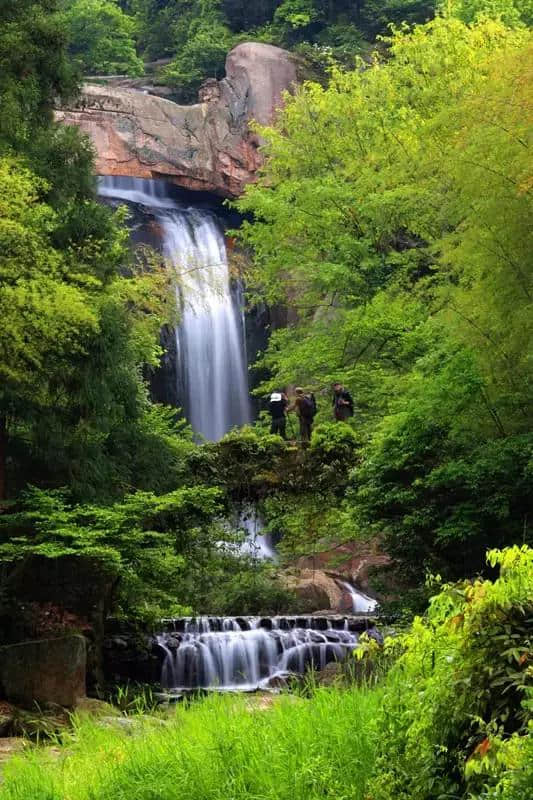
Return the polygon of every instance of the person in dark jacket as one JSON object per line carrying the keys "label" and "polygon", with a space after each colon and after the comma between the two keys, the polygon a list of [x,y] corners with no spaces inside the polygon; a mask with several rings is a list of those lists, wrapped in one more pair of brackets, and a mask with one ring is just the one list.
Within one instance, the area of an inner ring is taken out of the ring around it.
{"label": "person in dark jacket", "polygon": [[333,401],[332,401],[334,416],[337,421],[346,421],[353,416],[354,410],[354,402],[350,394],[339,381],[333,384]]}
{"label": "person in dark jacket", "polygon": [[286,415],[288,404],[289,406],[287,395],[283,392],[274,392],[270,395],[269,408],[269,412],[271,416],[271,425],[270,434],[278,435],[285,439],[286,439]]}
{"label": "person in dark jacket", "polygon": [[305,445],[310,442],[312,431],[314,417],[316,413],[316,403],[313,394],[306,394],[302,388],[299,387],[295,389],[295,398],[292,404],[288,407],[287,412],[295,411],[299,419],[300,433],[300,440]]}

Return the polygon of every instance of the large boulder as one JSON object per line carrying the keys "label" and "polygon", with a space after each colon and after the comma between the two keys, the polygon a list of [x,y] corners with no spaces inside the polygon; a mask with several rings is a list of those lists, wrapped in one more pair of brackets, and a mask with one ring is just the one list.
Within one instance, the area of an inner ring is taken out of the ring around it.
{"label": "large boulder", "polygon": [[85,696],[86,658],[86,645],[84,637],[80,635],[69,635],[63,637],[24,642],[0,647],[0,682],[3,694],[9,701],[28,708],[34,707],[35,703],[42,705],[50,703],[66,707],[74,707],[78,699]]}
{"label": "large boulder", "polygon": [[390,566],[392,558],[382,549],[380,538],[369,541],[359,540],[343,543],[316,554],[299,558],[294,565],[301,570],[336,572],[340,578],[348,581],[363,592],[368,592],[370,588],[369,583],[370,574],[376,569],[382,569]]}
{"label": "large boulder", "polygon": [[311,612],[328,610],[343,611],[343,590],[335,578],[320,570],[302,569],[295,573],[289,573],[285,578],[285,583],[288,589],[293,591],[304,603],[306,611]]}
{"label": "large boulder", "polygon": [[240,195],[246,184],[252,181],[262,159],[259,149],[261,139],[248,128],[252,118],[262,124],[271,123],[282,102],[282,94],[297,82],[296,68],[289,53],[279,48],[259,43],[242,43],[229,52],[226,63],[226,76],[222,81],[208,80],[200,91],[200,103],[188,106],[181,106],[169,100],[135,90],[86,84],[78,103],[58,109],[57,119],[65,124],[76,125],[89,135],[96,149],[96,171],[102,175],[115,175],[145,178],[164,178],[184,188],[214,192],[227,198]]}

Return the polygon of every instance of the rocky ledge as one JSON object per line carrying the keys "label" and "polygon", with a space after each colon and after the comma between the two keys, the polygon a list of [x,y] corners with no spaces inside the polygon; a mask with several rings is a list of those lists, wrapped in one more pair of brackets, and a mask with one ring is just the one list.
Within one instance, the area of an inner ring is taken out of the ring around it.
{"label": "rocky ledge", "polygon": [[282,102],[283,93],[293,87],[297,82],[296,68],[289,53],[282,49],[261,43],[242,43],[229,53],[226,62],[226,77],[220,81],[210,79],[201,87],[198,104],[182,106],[163,98],[130,89],[111,88],[94,84],[86,84],[76,104],[57,110],[57,119],[65,124],[76,125],[89,135],[96,149],[96,169],[99,174],[165,179],[187,189],[209,191],[225,197],[235,197],[241,194],[246,184],[252,181],[261,162],[260,137],[250,130],[249,123],[254,120],[261,124],[270,124]]}

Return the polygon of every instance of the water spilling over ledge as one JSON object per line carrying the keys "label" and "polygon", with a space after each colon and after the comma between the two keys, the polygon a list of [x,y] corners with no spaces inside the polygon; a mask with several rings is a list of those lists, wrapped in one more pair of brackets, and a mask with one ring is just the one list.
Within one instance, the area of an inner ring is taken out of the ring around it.
{"label": "water spilling over ledge", "polygon": [[209,210],[184,204],[178,200],[163,181],[123,177],[102,177],[99,181],[99,196],[110,202],[122,201],[147,209],[157,223],[161,232],[163,253],[172,271],[181,322],[176,330],[179,383],[178,392],[189,421],[194,431],[209,440],[217,441],[234,426],[240,426],[251,421],[245,340],[242,290],[238,283],[231,280],[224,237],[218,220]]}
{"label": "water spilling over ledge", "polygon": [[274,686],[291,675],[303,674],[309,668],[322,669],[330,662],[343,660],[357,645],[359,633],[365,630],[375,637],[379,637],[371,617],[334,616],[224,617],[194,617],[163,621],[164,631],[157,636],[157,643],[164,655],[160,682],[164,688],[177,692],[196,689],[207,689],[223,691],[250,691]]}

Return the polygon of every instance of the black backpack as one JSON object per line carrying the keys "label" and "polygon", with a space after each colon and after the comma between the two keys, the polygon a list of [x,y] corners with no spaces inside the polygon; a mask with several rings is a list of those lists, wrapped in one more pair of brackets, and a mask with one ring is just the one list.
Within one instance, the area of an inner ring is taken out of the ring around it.
{"label": "black backpack", "polygon": [[284,416],[284,411],[287,405],[287,401],[283,397],[281,393],[275,392],[270,395],[269,412],[273,418],[280,418]]}
{"label": "black backpack", "polygon": [[317,407],[316,400],[314,394],[310,393],[302,397],[302,402],[300,406],[300,410],[303,417],[307,419],[313,419],[317,412]]}

